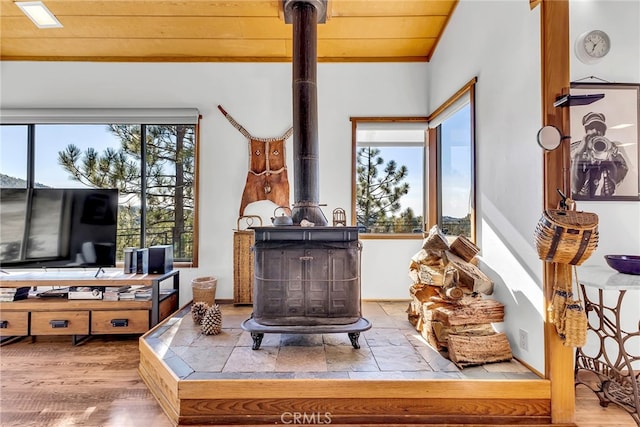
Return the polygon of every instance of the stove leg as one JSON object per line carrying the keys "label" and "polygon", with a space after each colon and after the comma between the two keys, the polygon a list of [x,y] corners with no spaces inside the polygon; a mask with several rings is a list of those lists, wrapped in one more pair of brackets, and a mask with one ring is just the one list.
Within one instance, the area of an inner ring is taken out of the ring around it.
{"label": "stove leg", "polygon": [[358,332],[354,332],[352,333],[348,333],[348,336],[350,340],[352,345],[355,349],[359,349],[360,347],[358,341],[360,333]]}
{"label": "stove leg", "polygon": [[253,340],[253,344],[252,349],[254,350],[258,350],[260,347],[264,334],[262,333],[256,333],[252,332],[251,335],[251,336]]}

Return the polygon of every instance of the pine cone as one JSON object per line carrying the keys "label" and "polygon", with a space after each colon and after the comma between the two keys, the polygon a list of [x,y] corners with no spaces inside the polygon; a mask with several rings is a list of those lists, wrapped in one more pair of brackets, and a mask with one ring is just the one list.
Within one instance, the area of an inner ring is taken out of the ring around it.
{"label": "pine cone", "polygon": [[202,333],[206,335],[216,335],[220,333],[222,329],[222,314],[220,308],[218,304],[213,304],[206,312],[202,320]]}
{"label": "pine cone", "polygon": [[202,324],[203,318],[209,308],[209,306],[204,302],[199,301],[192,304],[191,311],[193,322],[198,325]]}

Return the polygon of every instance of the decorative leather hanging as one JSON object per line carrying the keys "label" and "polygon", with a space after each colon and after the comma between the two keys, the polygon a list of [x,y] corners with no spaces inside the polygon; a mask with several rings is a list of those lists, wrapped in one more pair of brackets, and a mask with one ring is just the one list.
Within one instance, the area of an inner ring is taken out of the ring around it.
{"label": "decorative leather hanging", "polygon": [[279,206],[290,206],[289,197],[290,192],[287,171],[285,145],[287,139],[292,135],[293,127],[289,128],[280,138],[258,138],[252,135],[232,118],[219,104],[218,108],[232,125],[243,135],[248,139],[249,147],[249,167],[238,216],[243,217],[246,206],[251,203],[262,200],[269,200]]}

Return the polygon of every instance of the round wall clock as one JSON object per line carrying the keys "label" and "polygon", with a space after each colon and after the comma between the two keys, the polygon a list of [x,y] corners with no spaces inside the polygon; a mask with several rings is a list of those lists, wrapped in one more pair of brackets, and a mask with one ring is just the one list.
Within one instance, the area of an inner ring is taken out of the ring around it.
{"label": "round wall clock", "polygon": [[609,52],[611,45],[610,38],[606,32],[599,30],[592,30],[583,34],[576,39],[575,46],[575,53],[579,60],[587,64],[591,64],[599,61]]}

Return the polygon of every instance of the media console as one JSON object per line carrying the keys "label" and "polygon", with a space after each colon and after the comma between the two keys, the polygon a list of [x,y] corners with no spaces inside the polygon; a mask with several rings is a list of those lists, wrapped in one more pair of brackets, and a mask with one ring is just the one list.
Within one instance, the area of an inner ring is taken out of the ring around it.
{"label": "media console", "polygon": [[[80,338],[104,334],[129,334],[144,333],[177,310],[179,302],[179,270],[173,270],[163,274],[128,274],[118,271],[108,271],[95,278],[95,272],[85,271],[41,272],[14,272],[0,276],[0,288],[89,286],[98,287],[135,286],[139,285],[151,286],[151,300],[121,300],[117,301],[95,300],[74,300],[63,298],[31,298],[10,302],[0,302],[0,335],[3,343],[14,337],[45,335],[71,335],[74,344],[78,343]],[[163,282],[171,280],[172,287],[162,288]]]}

